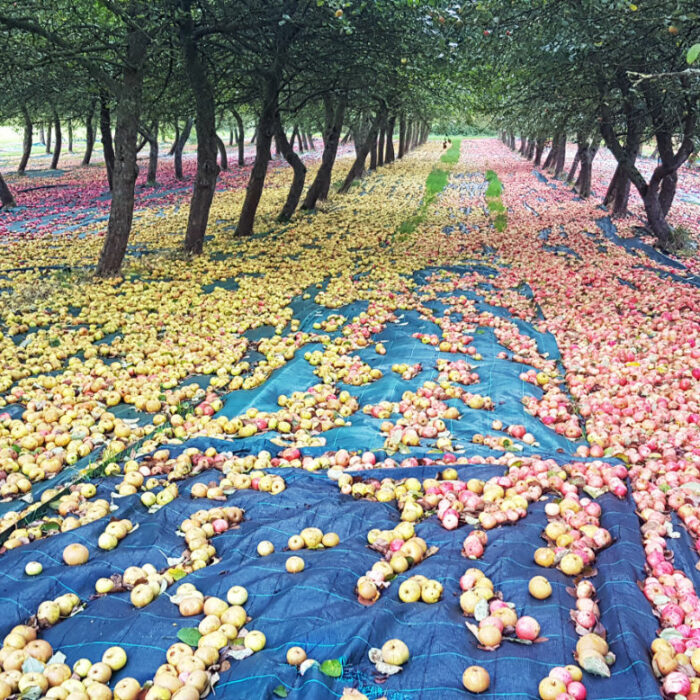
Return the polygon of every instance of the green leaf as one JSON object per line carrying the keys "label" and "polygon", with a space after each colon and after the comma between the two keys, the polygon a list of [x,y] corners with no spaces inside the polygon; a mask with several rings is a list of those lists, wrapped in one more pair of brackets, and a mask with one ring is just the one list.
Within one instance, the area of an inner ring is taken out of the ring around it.
{"label": "green leaf", "polygon": [[688,50],[686,59],[688,64],[691,65],[697,60],[700,55],[700,43],[696,43]]}
{"label": "green leaf", "polygon": [[31,656],[30,656],[22,663],[22,673],[43,673],[45,667],[44,663],[37,659]]}
{"label": "green leaf", "polygon": [[189,646],[196,647],[202,635],[197,628],[181,628],[177,634],[178,639]]}
{"label": "green leaf", "polygon": [[174,581],[178,581],[186,576],[187,574],[183,569],[179,568],[173,568],[169,570],[169,571]]}
{"label": "green leaf", "polygon": [[278,685],[277,687],[272,690],[273,694],[278,697],[285,698],[288,696],[288,692],[284,686],[282,685]]}
{"label": "green leaf", "polygon": [[331,659],[323,662],[320,667],[320,671],[326,675],[335,678],[339,678],[342,674],[342,664],[340,660],[336,659]]}
{"label": "green leaf", "polygon": [[485,619],[489,614],[489,607],[488,602],[484,599],[480,599],[477,603],[474,610],[474,616],[478,623]]}
{"label": "green leaf", "polygon": [[44,522],[39,528],[44,532],[57,530],[61,530],[59,524],[54,521],[50,521],[48,522]]}
{"label": "green leaf", "polygon": [[24,700],[39,700],[43,695],[42,689],[38,686],[30,686],[21,693],[20,697]]}

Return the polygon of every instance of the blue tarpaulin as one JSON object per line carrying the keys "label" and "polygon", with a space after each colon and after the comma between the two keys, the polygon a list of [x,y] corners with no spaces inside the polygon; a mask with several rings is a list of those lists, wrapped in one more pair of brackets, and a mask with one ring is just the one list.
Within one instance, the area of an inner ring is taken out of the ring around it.
{"label": "blue tarpaulin", "polygon": [[[342,494],[328,475],[293,469],[271,469],[285,478],[288,488],[278,495],[249,490],[236,491],[226,501],[245,510],[242,526],[211,539],[221,560],[186,577],[204,594],[224,597],[231,585],[244,585],[249,592],[247,629],[263,631],[268,640],[265,649],[222,670],[214,693],[222,698],[274,698],[273,690],[308,699],[341,697],[344,687],[356,687],[371,698],[442,700],[469,696],[460,683],[463,671],[472,664],[483,665],[492,675],[491,689],[479,698],[537,698],[537,685],[553,666],[572,663],[577,636],[568,615],[575,601],[566,589],[573,581],[558,570],[535,566],[533,556],[547,522],[543,503],[532,504],[527,517],[516,524],[491,530],[484,557],[475,563],[462,557],[461,548],[468,526],[449,532],[433,516],[415,526],[417,534],[439,551],[395,580],[372,607],[361,605],[354,590],[357,581],[380,557],[367,546],[367,532],[372,528],[390,529],[400,521],[396,504],[357,500]],[[168,597],[174,587],[143,609],[134,609],[126,592],[93,599],[95,580],[150,562],[160,571],[184,552],[185,542],[177,533],[179,524],[196,510],[218,506],[219,502],[189,499],[189,485],[217,477],[215,470],[179,483],[181,497],[151,514],[136,495],[115,499],[112,517],[128,518],[140,526],[109,553],[97,548],[97,539],[107,523],[104,519],[5,553],[0,578],[0,615],[3,633],[35,613],[40,602],[71,591],[88,603],[84,610],[41,633],[71,664],[83,656],[97,662],[107,647],[120,644],[129,653],[128,665],[114,676],[150,680],[181,627],[195,627],[199,618],[183,618]],[[634,502],[604,494],[602,524],[616,538],[612,546],[597,555],[595,583],[610,646],[617,656],[610,680],[583,676],[591,699],[628,700],[660,697],[647,652],[658,625],[636,583],[643,575],[644,557]],[[529,367],[495,357],[502,350],[490,328],[479,328],[472,343],[485,359],[473,361],[482,380],[468,389],[492,397],[494,412],[473,410],[453,399],[463,417],[447,422],[456,450],[487,457],[495,452],[470,442],[474,433],[486,433],[495,416],[506,424],[521,423],[537,438],[538,446],[523,448],[523,455],[539,454],[562,464],[573,458],[578,443],[564,438],[523,411],[522,396],[541,396],[542,390],[518,378]],[[362,387],[338,385],[358,398],[360,405],[399,400],[402,393],[437,378],[436,359],[458,359],[412,337],[412,333],[441,333],[439,328],[413,311],[397,312],[398,320],[373,338],[387,346],[386,356],[367,348],[357,354],[384,373],[382,379]],[[494,653],[478,649],[459,606],[459,578],[470,565],[481,568],[521,615],[535,616],[547,641],[530,646],[504,642]],[[232,417],[253,406],[260,410],[277,410],[277,397],[321,382],[303,354],[321,345],[308,345],[257,389],[227,394],[221,414]],[[305,455],[340,449],[382,451],[381,421],[359,411],[348,419],[351,425],[323,433],[325,446],[302,449]],[[338,533],[341,543],[333,549],[299,552],[307,563],[304,572],[289,575],[285,569],[287,539],[309,525]],[[412,656],[402,672],[379,683],[367,651],[397,637],[408,644]],[[415,573],[439,580],[445,588],[441,602],[404,604],[398,598],[399,583]],[[192,439],[170,451],[174,454],[185,447],[214,448],[243,455],[266,449],[278,453],[270,433],[241,440]],[[288,647],[302,645],[311,659],[341,659],[343,676],[333,679],[314,667],[302,676],[284,660]],[[296,299],[293,307],[304,331],[334,312],[351,318],[367,307],[363,302],[330,312],[309,300]],[[436,477],[439,466],[362,471],[362,477]],[[90,549],[90,561],[81,567],[67,568],[60,559],[64,546],[79,541]],[[554,360],[560,360],[555,340],[522,320],[512,319]],[[531,598],[526,587],[530,577],[544,573],[553,585],[553,595],[543,602]],[[488,478],[504,473],[503,465],[458,465],[459,478]],[[410,382],[390,370],[393,362],[421,363],[424,369]],[[109,499],[121,477],[98,478],[98,496]],[[488,304],[475,292],[454,291],[477,300],[477,308],[508,317],[506,310]],[[30,580],[22,571],[32,559],[43,563],[44,573]],[[263,538],[275,543],[276,553],[262,559],[255,548]],[[428,440],[411,455],[439,457]],[[440,315],[444,307],[439,297],[428,305]],[[414,276],[419,286],[433,270]]]}

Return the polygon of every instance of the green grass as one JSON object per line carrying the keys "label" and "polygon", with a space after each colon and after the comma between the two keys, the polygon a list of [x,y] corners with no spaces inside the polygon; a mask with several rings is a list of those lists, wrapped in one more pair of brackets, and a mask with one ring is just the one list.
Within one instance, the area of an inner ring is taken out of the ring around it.
{"label": "green grass", "polygon": [[502,185],[496,173],[491,170],[487,170],[485,176],[489,184],[485,194],[486,198],[500,197],[503,190]]}
{"label": "green grass", "polygon": [[449,149],[443,154],[441,158],[441,162],[451,164],[455,164],[459,161],[460,155],[461,139],[455,139]]}
{"label": "green grass", "polygon": [[502,232],[507,228],[507,218],[506,209],[502,202],[501,197],[503,190],[503,186],[499,179],[497,174],[492,170],[488,170],[485,174],[488,185],[485,193],[485,197],[490,213],[495,215],[493,222],[497,231]]}
{"label": "green grass", "polygon": [[426,189],[425,199],[432,201],[446,186],[448,181],[449,175],[448,171],[436,168],[431,171],[427,179],[425,187]]}

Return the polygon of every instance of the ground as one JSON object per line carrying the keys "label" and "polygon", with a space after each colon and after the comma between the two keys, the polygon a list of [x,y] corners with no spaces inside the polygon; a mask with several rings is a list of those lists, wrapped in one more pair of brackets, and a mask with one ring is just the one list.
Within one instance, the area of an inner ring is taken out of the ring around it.
{"label": "ground", "polygon": [[[455,140],[450,154],[433,141],[285,225],[275,223],[291,174],[277,161],[271,168],[255,236],[244,242],[232,236],[250,164],[221,176],[204,256],[192,259],[181,254],[189,182],[177,183],[166,160],[157,189],[139,189],[137,216],[122,279],[101,281],[91,278],[109,210],[100,168],[72,169],[60,177],[7,178],[15,190],[59,184],[18,196],[18,209],[0,213],[0,234],[5,245],[0,340],[0,478],[4,633],[37,613],[40,603],[74,592],[58,620],[40,611],[40,635],[72,665],[83,656],[95,663],[111,645],[125,648],[129,662],[113,676],[151,680],[177,638],[190,644],[228,618],[211,598],[203,624],[195,593],[176,592],[184,583],[224,600],[234,584],[247,588],[246,616],[217,641],[215,692],[227,697],[340,697],[350,687],[375,698],[462,698],[462,673],[471,664],[485,667],[492,679],[485,697],[536,697],[539,682],[556,666],[581,662],[589,698],[658,698],[650,648],[660,624],[690,658],[697,612],[696,498],[700,437],[697,258],[669,259],[636,234],[636,215],[613,225],[600,205],[612,164],[603,153],[594,167],[595,196],[585,202],[494,139]],[[539,637],[505,625],[503,644],[477,640],[465,623],[493,628],[505,603],[540,625]],[[698,236],[697,172],[685,170],[672,220]],[[393,638],[404,640],[411,653],[400,674],[370,661],[370,650]],[[592,654],[579,641],[591,629],[605,637],[616,658]],[[89,561],[69,569],[61,557],[71,542],[87,546]],[[241,651],[245,631],[263,631],[267,645],[247,658]],[[321,664],[300,672],[284,658],[293,645]],[[397,591],[414,574],[424,601],[402,602]],[[550,580],[552,596],[539,601],[527,589],[537,574]],[[570,589],[584,577],[596,586],[588,596]],[[305,570],[289,574],[287,560],[301,555]],[[304,528],[339,535],[316,548],[318,534]],[[24,567],[35,560],[44,570],[31,578]],[[347,150],[336,167],[339,179],[350,162]],[[276,551],[261,557],[259,542],[271,541]],[[100,538],[111,519],[115,539]],[[312,177],[319,153],[306,156]]]}

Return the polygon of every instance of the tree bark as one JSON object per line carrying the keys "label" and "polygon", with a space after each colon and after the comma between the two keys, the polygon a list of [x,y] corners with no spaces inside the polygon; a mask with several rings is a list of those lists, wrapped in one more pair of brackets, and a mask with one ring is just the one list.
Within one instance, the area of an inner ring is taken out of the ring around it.
{"label": "tree bark", "polygon": [[22,112],[24,121],[23,140],[23,150],[21,159],[18,168],[18,174],[23,175],[25,174],[27,164],[29,160],[31,153],[33,141],[33,126],[30,114],[26,105],[22,105]]}
{"label": "tree bark", "polygon": [[582,198],[587,198],[591,195],[592,173],[592,167],[593,161],[598,149],[598,145],[593,143],[586,142],[579,145],[580,161],[580,171],[575,185],[575,189]]}
{"label": "tree bark", "polygon": [[49,154],[52,152],[51,144],[52,138],[52,122],[48,120],[47,124],[46,137],[46,153]]}
{"label": "tree bark", "polygon": [[113,189],[113,176],[115,165],[115,155],[111,131],[111,116],[109,106],[108,106],[106,93],[100,92],[100,130],[109,189],[111,192]]}
{"label": "tree bark", "polygon": [[677,170],[671,174],[664,177],[662,181],[659,197],[660,203],[664,216],[667,216],[669,212],[675,196],[678,177]]}
{"label": "tree bark", "polygon": [[216,140],[219,156],[219,165],[221,171],[228,171],[228,160],[226,147],[222,139],[217,135]]}
{"label": "tree bark", "polygon": [[549,169],[554,166],[557,160],[560,143],[560,134],[556,133],[552,139],[552,143],[551,148],[543,165],[543,169]]}
{"label": "tree bark", "polygon": [[577,148],[574,159],[566,179],[569,183],[574,181],[581,159],[581,153],[582,149],[586,147],[587,144],[582,143],[580,140],[577,143]]}
{"label": "tree bark", "polygon": [[377,157],[378,145],[377,141],[379,128],[376,132],[374,138],[370,146],[370,161],[369,170],[374,171],[377,166]]}
{"label": "tree bark", "polygon": [[158,136],[158,123],[156,120],[148,131],[144,127],[139,130],[145,141],[149,146],[149,161],[146,181],[146,185],[151,187],[156,186],[159,149]]}
{"label": "tree bark", "polygon": [[233,146],[234,142],[234,130],[230,125],[229,130],[229,135],[228,146]]}
{"label": "tree bark", "polygon": [[222,164],[225,165],[226,155],[225,147],[216,133],[216,106],[214,92],[206,67],[200,56],[194,33],[195,26],[191,14],[191,0],[181,0],[181,7],[187,15],[180,21],[179,36],[186,71],[195,102],[196,114],[197,158],[197,171],[195,176],[185,239],[185,251],[199,255],[202,251],[211,207],[220,170],[217,161],[217,151],[223,149]]}
{"label": "tree bark", "polygon": [[55,170],[57,169],[61,152],[62,144],[62,134],[60,120],[57,112],[54,108],[55,139],[54,151],[51,163],[50,169]]}
{"label": "tree bark", "polygon": [[306,173],[306,168],[300,158],[294,150],[291,143],[287,139],[278,114],[275,121],[275,131],[280,147],[282,155],[292,168],[293,172],[293,180],[288,193],[286,201],[278,217],[279,222],[289,221],[297,208],[303,190]]}
{"label": "tree bark", "polygon": [[386,133],[386,148],[384,162],[389,163],[394,162],[395,158],[393,136],[396,117],[394,116],[390,116],[387,122]]}
{"label": "tree bark", "polygon": [[567,144],[566,135],[564,132],[561,136],[559,147],[557,151],[557,156],[556,160],[554,164],[554,171],[553,178],[559,178],[564,170],[566,157],[566,148]]}
{"label": "tree bark", "polygon": [[93,123],[94,110],[95,106],[95,101],[92,99],[85,119],[86,135],[86,146],[85,151],[81,165],[84,166],[88,166],[91,160],[92,154],[94,148],[95,134]]}
{"label": "tree bark", "polygon": [[184,128],[175,146],[174,157],[174,167],[176,179],[180,180],[184,179],[182,164],[182,156],[184,148],[189,138],[194,121],[190,116],[187,120]]}
{"label": "tree bark", "polygon": [[399,144],[397,157],[400,159],[403,157],[405,151],[405,147],[406,125],[404,117],[402,113],[399,118]]}
{"label": "tree bark", "polygon": [[520,146],[519,151],[520,155],[524,156],[526,152],[526,139],[525,135],[521,133],[520,138]]}
{"label": "tree bark", "polygon": [[545,138],[538,138],[535,143],[534,158],[534,165],[538,168],[541,164],[541,160],[543,152],[545,145]]}
{"label": "tree bark", "polygon": [[346,107],[346,98],[341,98],[335,107],[328,96],[324,101],[326,112],[326,121],[324,135],[324,147],[321,160],[321,164],[301,206],[302,209],[314,209],[318,200],[325,200],[330,188],[332,172],[338,149]]}
{"label": "tree bark", "polygon": [[385,119],[379,131],[377,143],[377,166],[380,167],[384,165],[386,130],[386,120]]}
{"label": "tree bark", "polygon": [[40,124],[40,134],[39,139],[41,144],[45,146],[45,134],[44,125],[42,121]]}
{"label": "tree bark", "polygon": [[375,117],[371,122],[368,134],[357,150],[357,154],[355,160],[348,173],[340,189],[340,193],[347,193],[355,179],[359,178],[363,175],[366,158],[373,144],[376,140],[376,136],[379,122],[379,118]]}
{"label": "tree bark", "polygon": [[306,135],[307,143],[309,150],[313,151],[317,150],[316,149],[312,132],[307,132]]}
{"label": "tree bark", "polygon": [[114,163],[112,200],[107,232],[97,268],[97,275],[104,277],[113,276],[119,273],[126,250],[133,218],[134,200],[134,187],[138,172],[136,146],[141,109],[145,59],[150,39],[147,34],[140,29],[135,20],[129,24],[126,39],[126,57],[116,110],[117,120],[115,134],[116,155]]}
{"label": "tree bark", "polygon": [[279,85],[277,78],[270,77],[266,82],[263,103],[256,132],[256,158],[251,172],[246,190],[246,194],[239,218],[236,230],[236,236],[247,236],[252,235],[255,216],[262,193],[266,176],[267,168],[270,158],[270,150],[277,112]]}
{"label": "tree bark", "polygon": [[245,148],[244,137],[244,126],[242,116],[235,110],[231,110],[237,125],[236,134],[236,141],[238,152],[238,167],[245,167],[245,161],[244,152]]}
{"label": "tree bark", "polygon": [[16,205],[14,198],[1,173],[0,174],[0,204],[3,208],[8,209],[12,208]]}
{"label": "tree bark", "polygon": [[68,133],[68,152],[73,154],[73,131],[72,120],[73,119],[69,118],[67,123]]}
{"label": "tree bark", "polygon": [[175,133],[173,142],[170,149],[168,153],[169,156],[174,156],[178,144],[180,139],[180,131],[178,121],[176,120],[174,125]]}

